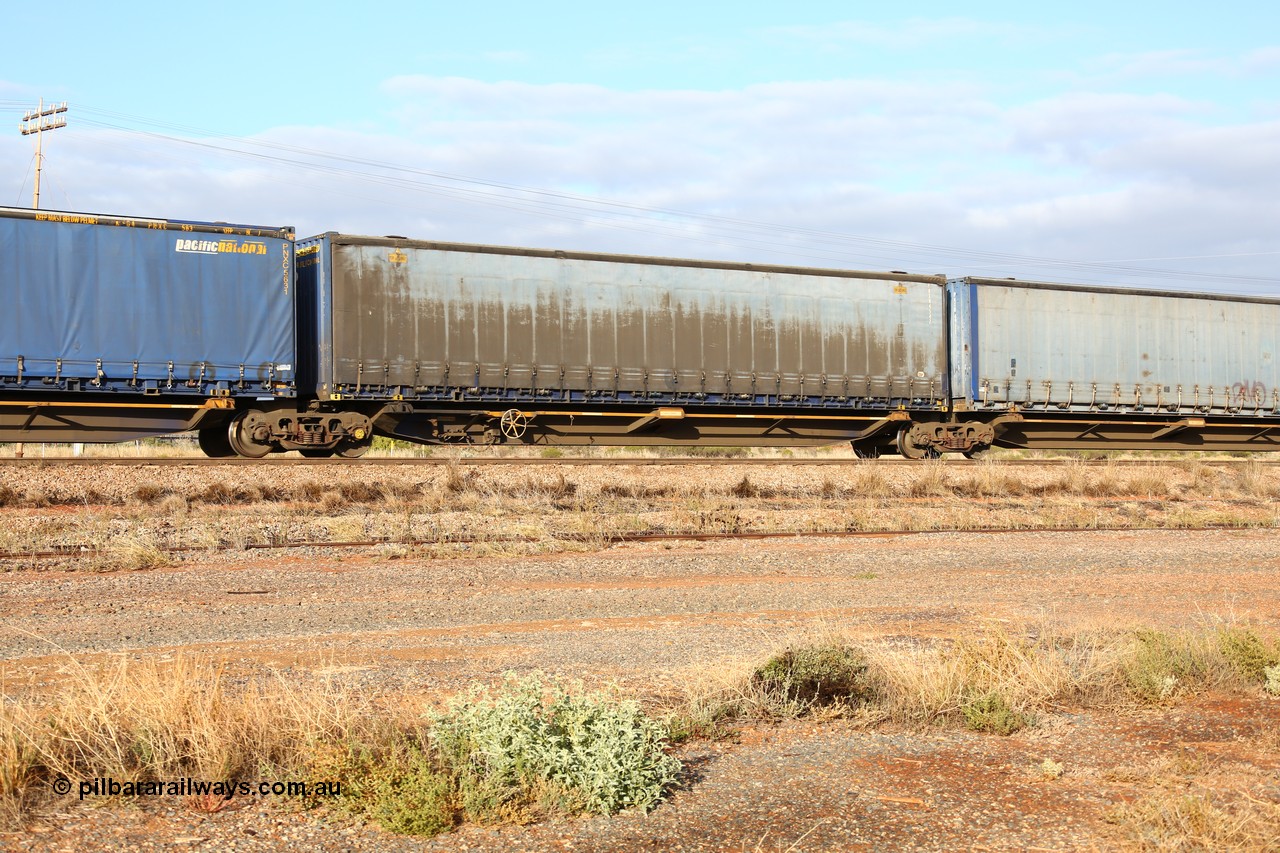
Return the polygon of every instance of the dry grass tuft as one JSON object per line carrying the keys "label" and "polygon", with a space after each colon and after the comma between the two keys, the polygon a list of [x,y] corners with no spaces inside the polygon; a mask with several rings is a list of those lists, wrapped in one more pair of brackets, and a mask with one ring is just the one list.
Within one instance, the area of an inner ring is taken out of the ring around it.
{"label": "dry grass tuft", "polygon": [[100,667],[71,666],[71,679],[51,701],[6,696],[0,708],[0,797],[14,814],[57,778],[76,780],[106,777],[121,781],[151,781],[187,777],[217,780],[255,777],[265,771],[283,773],[299,770],[319,743],[367,736],[376,720],[360,697],[322,685],[303,689],[279,679],[235,688],[224,678],[222,668],[205,659],[181,657],[168,661],[120,661]]}
{"label": "dry grass tuft", "polygon": [[577,486],[574,482],[568,481],[562,472],[558,472],[553,478],[529,476],[523,480],[505,484],[499,490],[511,498],[543,498],[553,501],[563,501],[577,494]]}
{"label": "dry grass tuft", "polygon": [[1007,734],[1031,724],[1037,711],[1051,704],[1079,700],[1088,694],[1107,693],[1109,667],[1115,652],[1087,636],[1060,637],[1042,633],[1013,633],[999,626],[991,626],[982,632],[953,642],[902,648],[877,647],[870,656],[880,685],[885,714],[906,723],[962,722],[970,728]]}
{"label": "dry grass tuft", "polygon": [[1169,497],[1173,489],[1167,473],[1157,469],[1151,468],[1142,470],[1128,477],[1120,486],[1123,494],[1136,497],[1157,498]]}
{"label": "dry grass tuft", "polygon": [[1209,792],[1182,793],[1178,791],[1162,790],[1133,803],[1118,807],[1110,816],[1110,820],[1125,829],[1138,849],[1151,851],[1272,850],[1280,849],[1280,805],[1247,797],[1228,805]]}
{"label": "dry grass tuft", "polygon": [[472,469],[463,470],[457,464],[449,464],[446,469],[443,484],[443,489],[447,494],[456,495],[477,490],[478,473]]}
{"label": "dry grass tuft", "polygon": [[[649,809],[673,782],[681,765],[666,753],[666,729],[615,691],[586,692],[580,687],[509,676],[502,689],[477,689],[451,700],[445,710],[425,720],[374,706],[357,694],[322,682],[300,686],[278,677],[233,684],[211,660],[181,657],[168,661],[122,661],[92,669],[72,664],[72,681],[46,700],[5,696],[0,704],[0,819],[13,826],[61,778],[73,783],[107,777],[121,784],[190,778],[238,783],[254,779],[300,777],[339,786],[341,798],[310,797],[302,802],[304,808],[324,807],[371,819],[394,832],[433,835],[447,830],[463,819],[489,823],[527,820],[544,814],[609,814],[625,808]],[[188,808],[209,814],[226,808],[226,798],[194,797],[184,801]]]}
{"label": "dry grass tuft", "polygon": [[219,505],[229,505],[249,503],[260,497],[260,493],[220,482],[214,482],[205,487],[202,491],[195,494],[194,498],[208,504]]}
{"label": "dry grass tuft", "polygon": [[106,548],[97,553],[92,562],[92,569],[99,571],[130,571],[160,568],[172,565],[172,559],[168,553],[164,551],[154,537],[146,533],[115,536]]}
{"label": "dry grass tuft", "polygon": [[612,482],[601,485],[598,493],[604,498],[615,498],[638,499],[644,500],[670,497],[676,494],[676,488],[672,485],[665,484],[654,486],[634,484],[625,482]]}
{"label": "dry grass tuft", "polygon": [[741,479],[726,491],[728,495],[741,499],[772,498],[777,496],[777,490],[766,486],[757,486],[745,473]]}
{"label": "dry grass tuft", "polygon": [[291,499],[291,491],[275,483],[267,482],[257,484],[256,488],[259,498],[263,501],[277,502]]}
{"label": "dry grass tuft", "polygon": [[927,464],[921,467],[920,473],[911,481],[907,493],[912,497],[935,497],[950,496],[954,494],[948,474],[941,462]]}
{"label": "dry grass tuft", "polygon": [[872,461],[866,461],[855,465],[851,485],[849,490],[852,495],[867,498],[886,498],[892,496],[894,492],[889,472],[882,466],[878,466]]}
{"label": "dry grass tuft", "polygon": [[955,494],[960,497],[972,497],[995,498],[1021,494],[1023,490],[1023,483],[1004,466],[990,460],[980,462],[975,472],[958,478],[954,481],[952,487]]}
{"label": "dry grass tuft", "polygon": [[792,641],[762,663],[734,668],[723,666],[687,687],[681,704],[671,710],[674,728],[687,734],[715,734],[736,720],[788,718],[805,715],[824,705],[858,710],[866,720],[890,720],[913,725],[950,724],[1006,735],[1035,723],[1037,715],[1061,706],[1106,707],[1161,704],[1212,687],[1249,691],[1263,689],[1273,667],[1280,666],[1280,642],[1244,625],[1193,631],[1107,631],[1061,634],[1042,629],[1015,632],[994,624],[981,632],[955,640],[908,645],[859,642],[828,629],[823,636]]}
{"label": "dry grass tuft", "polygon": [[294,498],[301,501],[316,502],[321,499],[326,490],[325,484],[315,481],[306,481],[299,484],[294,491]]}
{"label": "dry grass tuft", "polygon": [[162,498],[170,494],[170,490],[163,486],[153,483],[143,483],[136,487],[133,495],[135,499],[144,504],[153,505]]}
{"label": "dry grass tuft", "polygon": [[345,502],[359,504],[370,504],[381,500],[386,496],[386,492],[380,483],[375,482],[343,481],[337,485],[337,492]]}
{"label": "dry grass tuft", "polygon": [[320,507],[323,512],[330,514],[347,508],[350,504],[349,500],[337,491],[325,491],[320,498]]}
{"label": "dry grass tuft", "polygon": [[1266,468],[1256,460],[1251,459],[1233,470],[1233,489],[1243,496],[1261,498],[1271,498],[1277,496],[1277,489],[1272,479],[1267,473]]}

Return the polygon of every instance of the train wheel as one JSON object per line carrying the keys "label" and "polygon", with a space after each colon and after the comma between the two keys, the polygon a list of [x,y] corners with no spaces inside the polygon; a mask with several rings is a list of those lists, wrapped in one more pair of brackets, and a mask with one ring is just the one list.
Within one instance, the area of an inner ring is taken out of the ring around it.
{"label": "train wheel", "polygon": [[198,430],[198,445],[208,458],[228,458],[236,455],[228,440],[226,427],[221,426]]}
{"label": "train wheel", "polygon": [[934,448],[930,446],[922,446],[917,444],[912,440],[910,427],[899,432],[897,443],[899,453],[905,458],[914,460],[929,459],[936,459],[940,457],[940,453]]}
{"label": "train wheel", "polygon": [[257,434],[266,432],[261,413],[250,411],[237,416],[227,427],[226,435],[230,448],[237,454],[243,457],[256,459],[264,457],[272,451],[272,445],[260,439],[264,437]]}
{"label": "train wheel", "polygon": [[366,454],[372,445],[372,438],[368,440],[352,444],[340,445],[336,452],[337,456],[343,458],[359,458]]}

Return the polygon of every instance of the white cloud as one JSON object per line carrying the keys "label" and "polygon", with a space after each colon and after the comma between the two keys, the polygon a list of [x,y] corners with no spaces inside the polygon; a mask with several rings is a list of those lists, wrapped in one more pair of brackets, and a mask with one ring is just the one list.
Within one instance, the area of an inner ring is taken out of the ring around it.
{"label": "white cloud", "polygon": [[1242,81],[1274,75],[1280,68],[1280,46],[1269,46],[1235,54],[1214,54],[1202,49],[1181,49],[1103,54],[1086,61],[1082,73],[1069,75],[1080,86],[1123,85],[1144,81],[1152,81],[1165,85],[1178,78],[1215,79]]}
{"label": "white cloud", "polygon": [[[281,127],[259,137],[257,142],[336,152],[365,163],[314,160],[293,150],[254,149],[268,159],[86,128],[58,139],[50,152],[50,178],[74,209],[296,225],[303,235],[328,230],[494,243],[921,271],[1061,278],[1081,275],[930,248],[947,247],[1083,260],[1220,254],[1275,250],[1274,223],[1280,220],[1274,153],[1280,140],[1280,121],[1254,121],[1216,126],[1207,104],[1166,95],[1081,93],[1006,106],[970,84],[931,85],[871,80],[768,84],[721,91],[621,91],[593,85],[538,85],[453,78],[398,77],[383,86],[388,120],[356,128]],[[572,199],[390,170],[382,163],[660,208],[777,224],[761,228],[577,203]],[[0,192],[14,198],[29,155],[14,136],[0,140]],[[1270,275],[1274,257],[1199,263],[1196,268]]]}
{"label": "white cloud", "polygon": [[1280,46],[1270,46],[1258,49],[1247,52],[1241,59],[1240,65],[1248,73],[1270,74],[1280,69]]}

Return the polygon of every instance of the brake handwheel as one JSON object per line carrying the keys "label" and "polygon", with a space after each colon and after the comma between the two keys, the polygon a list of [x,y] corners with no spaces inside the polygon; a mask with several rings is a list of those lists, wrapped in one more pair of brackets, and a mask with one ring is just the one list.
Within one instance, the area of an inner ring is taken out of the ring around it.
{"label": "brake handwheel", "polygon": [[500,420],[500,428],[504,437],[511,440],[518,440],[522,439],[528,428],[531,419],[529,415],[518,410],[512,409],[503,413]]}

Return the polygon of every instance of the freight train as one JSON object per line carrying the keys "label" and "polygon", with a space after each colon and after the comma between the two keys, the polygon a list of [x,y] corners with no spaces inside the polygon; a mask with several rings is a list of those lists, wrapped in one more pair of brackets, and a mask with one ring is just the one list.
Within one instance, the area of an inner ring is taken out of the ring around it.
{"label": "freight train", "polygon": [[327,234],[299,241],[289,228],[0,208],[0,442],[115,441],[192,431],[207,455],[257,458],[290,450],[309,456],[359,457],[378,435],[422,443],[573,445],[817,445],[849,441],[858,456],[934,457],[950,451],[975,457],[990,447],[1272,450],[1280,448],[1280,300],[983,278],[727,263]]}

